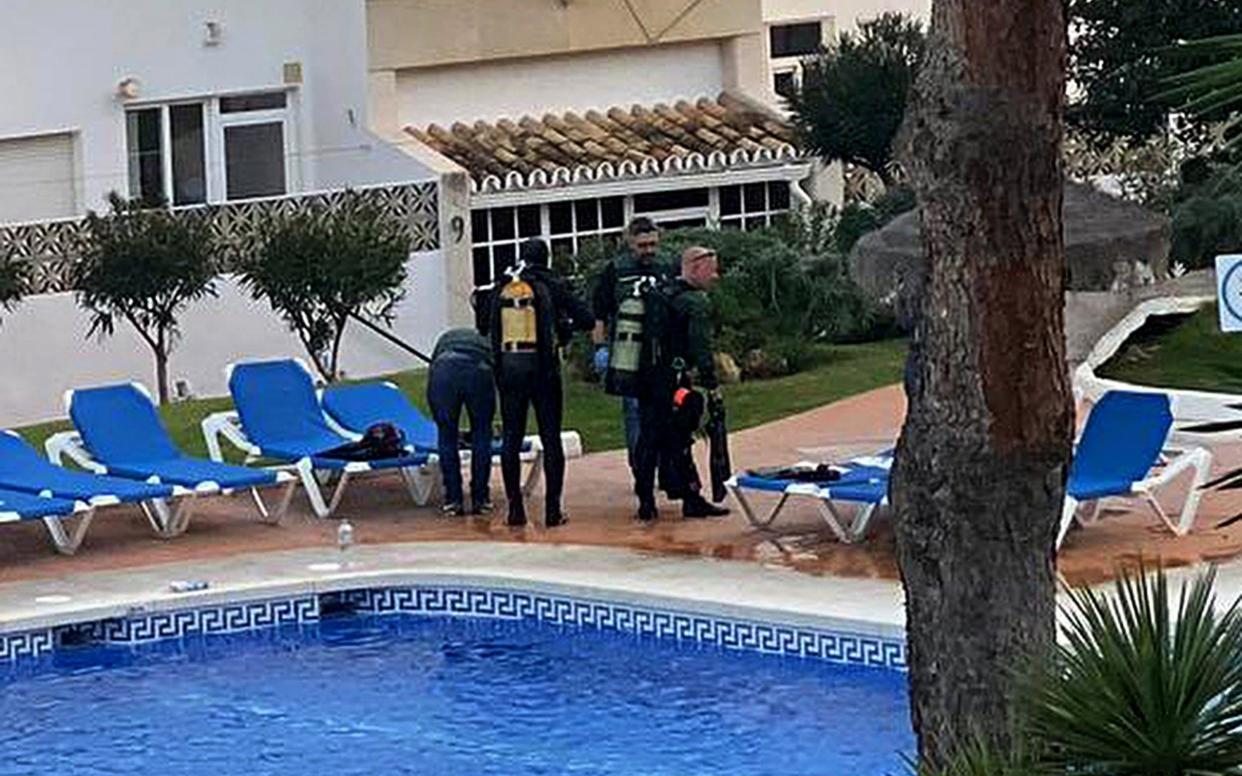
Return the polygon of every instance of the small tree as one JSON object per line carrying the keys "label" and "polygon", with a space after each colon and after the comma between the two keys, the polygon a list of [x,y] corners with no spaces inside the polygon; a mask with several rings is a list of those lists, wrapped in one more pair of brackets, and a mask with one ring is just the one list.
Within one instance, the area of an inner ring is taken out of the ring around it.
{"label": "small tree", "polygon": [[859,165],[877,174],[888,187],[894,181],[890,167],[893,142],[902,121],[909,92],[923,60],[926,38],[919,22],[898,13],[885,13],[875,19],[859,23],[857,34],[842,33],[838,45],[804,62],[802,86],[788,99],[795,125],[805,145],[828,162],[841,161]]}
{"label": "small tree", "polygon": [[340,346],[349,318],[365,310],[373,317],[391,324],[396,304],[403,298],[410,241],[401,223],[352,193],[347,193],[341,205],[317,208],[275,220],[270,226],[268,239],[260,251],[241,266],[242,281],[256,299],[266,299],[303,344],[320,374],[330,382],[338,379]]}
{"label": "small tree", "polygon": [[0,254],[0,312],[9,312],[15,306],[28,291],[28,265],[14,258],[10,250]]}
{"label": "small tree", "polygon": [[112,336],[118,318],[129,322],[151,349],[155,358],[156,382],[161,403],[169,401],[168,357],[180,335],[178,316],[189,303],[216,294],[213,237],[205,222],[196,214],[174,212],[163,208],[148,209],[140,200],[127,201],[114,192],[109,196],[111,213],[103,217],[92,211],[87,216],[88,241],[74,275],[74,287],[79,303],[92,313],[88,335]]}

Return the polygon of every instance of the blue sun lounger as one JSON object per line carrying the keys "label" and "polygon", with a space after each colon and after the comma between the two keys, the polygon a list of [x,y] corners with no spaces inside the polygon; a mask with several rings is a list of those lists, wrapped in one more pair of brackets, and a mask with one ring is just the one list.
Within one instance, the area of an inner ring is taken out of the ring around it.
{"label": "blue sun lounger", "polygon": [[[312,376],[305,364],[293,359],[232,364],[226,372],[236,411],[209,415],[201,424],[211,459],[223,461],[220,438],[224,438],[246,454],[248,461],[265,458],[284,462],[293,467],[303,484],[315,513],[326,518],[336,509],[351,476],[367,472],[385,470],[399,470],[416,503],[425,503],[429,480],[424,469],[428,456],[421,452],[411,452],[400,457],[373,461],[348,461],[326,457],[322,453],[352,441],[329,426],[317,397]],[[340,476],[331,500],[325,500],[316,473]]]}
{"label": "blue sun lounger", "polygon": [[[39,496],[18,491],[0,488],[0,523],[13,523],[40,519],[45,525],[57,550],[63,554],[71,555],[77,550],[94,516],[95,508],[78,501]],[[67,529],[63,521],[68,518],[75,518],[79,521],[73,530]]]}
{"label": "blue sun lounger", "polygon": [[[1192,448],[1166,460],[1164,449],[1173,420],[1169,398],[1166,394],[1119,391],[1108,391],[1093,407],[1076,448],[1066,487],[1066,495],[1057,540],[1058,548],[1075,519],[1084,524],[1096,521],[1101,499],[1113,497],[1142,498],[1167,528],[1178,536],[1189,533],[1196,517],[1203,486],[1209,476],[1212,455],[1206,448]],[[1155,491],[1191,469],[1194,475],[1177,523],[1167,514],[1155,497]]]}
{"label": "blue sun lounger", "polygon": [[[806,498],[814,501],[821,517],[842,543],[854,543],[862,538],[875,511],[888,503],[889,473],[893,458],[891,450],[871,456],[856,458],[833,467],[839,478],[825,482],[812,482],[746,473],[736,475],[725,484],[740,505],[749,522],[757,528],[766,529],[775,521],[791,498]],[[779,494],[779,498],[764,517],[759,517],[746,491]],[[840,502],[857,505],[853,517],[848,520],[839,507]],[[801,462],[789,468],[815,470],[820,464]]]}
{"label": "blue sun lounger", "polygon": [[[82,503],[90,507],[106,507],[124,504],[139,505],[156,534],[164,538],[175,536],[182,511],[189,508],[189,500],[182,498],[174,511],[167,503],[168,499],[190,495],[189,491],[167,485],[148,483],[70,470],[56,465],[41,456],[14,431],[0,431],[0,488],[42,497]],[[80,534],[69,544],[76,550],[87,530],[81,527]]]}
{"label": "blue sun lounger", "polygon": [[[153,398],[145,387],[136,382],[69,391],[65,396],[66,410],[78,431],[57,433],[48,439],[45,446],[50,459],[58,463],[66,456],[83,468],[97,473],[186,488],[198,496],[225,494],[244,489],[250,492],[260,516],[265,522],[278,523],[286,512],[298,480],[288,472],[251,468],[186,456],[176,447],[161,420]],[[282,485],[284,490],[274,511],[268,510],[257,489]]]}
{"label": "blue sun lounger", "polygon": [[[372,424],[384,422],[392,423],[402,430],[407,441],[415,451],[428,453],[430,464],[439,466],[437,425],[426,416],[391,381],[327,387],[321,394],[321,403],[330,423],[342,434],[357,438]],[[523,484],[523,491],[528,495],[538,481],[543,465],[543,451],[538,436],[528,436],[522,443],[522,461],[531,465]],[[581,441],[576,431],[562,432],[562,444],[567,458],[581,456]],[[470,460],[470,450],[461,450],[462,465],[467,465]],[[492,451],[494,456],[500,455],[501,442],[493,440]]]}

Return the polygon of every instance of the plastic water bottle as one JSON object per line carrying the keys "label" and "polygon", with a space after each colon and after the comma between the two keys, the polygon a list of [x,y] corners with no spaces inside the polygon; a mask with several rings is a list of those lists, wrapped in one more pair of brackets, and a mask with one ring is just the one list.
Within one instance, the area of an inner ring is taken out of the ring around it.
{"label": "plastic water bottle", "polygon": [[338,548],[344,558],[347,551],[354,543],[354,529],[351,523],[346,519],[342,519],[338,527],[337,538]]}

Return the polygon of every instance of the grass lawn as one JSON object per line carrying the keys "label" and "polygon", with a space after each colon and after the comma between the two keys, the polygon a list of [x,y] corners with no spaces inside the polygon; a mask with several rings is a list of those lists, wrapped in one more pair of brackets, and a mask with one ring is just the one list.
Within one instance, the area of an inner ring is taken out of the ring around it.
{"label": "grass lawn", "polygon": [[[813,408],[852,395],[898,381],[901,376],[906,350],[905,340],[890,340],[881,342],[822,347],[818,366],[789,377],[726,386],[724,391],[731,429],[739,429],[754,426]],[[585,449],[591,452],[619,448],[624,445],[618,398],[603,393],[599,387],[576,380],[567,380],[564,427],[578,430],[582,435]],[[205,456],[206,452],[199,424],[207,414],[232,408],[228,397],[183,402],[163,408],[164,419],[177,444],[191,455]],[[425,370],[416,370],[389,376],[425,411]],[[71,427],[66,420],[19,429],[21,433],[41,450],[47,435]],[[533,433],[533,417],[528,428]]]}
{"label": "grass lawn", "polygon": [[1096,372],[1102,377],[1153,386],[1233,393],[1242,393],[1242,336],[1222,333],[1219,329],[1217,308],[1213,303],[1188,316],[1163,316],[1153,319],[1133,335],[1123,348]]}

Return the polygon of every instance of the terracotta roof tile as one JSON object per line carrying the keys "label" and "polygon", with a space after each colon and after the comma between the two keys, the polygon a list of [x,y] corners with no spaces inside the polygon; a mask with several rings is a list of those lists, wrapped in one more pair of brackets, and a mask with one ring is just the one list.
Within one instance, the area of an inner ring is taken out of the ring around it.
{"label": "terracotta roof tile", "polygon": [[638,105],[534,117],[502,118],[495,121],[455,122],[448,130],[434,124],[425,128],[407,127],[406,132],[468,169],[476,187],[510,187],[510,176],[516,172],[524,185],[556,185],[558,170],[566,170],[572,177],[585,168],[589,176],[602,175],[601,165],[610,164],[612,176],[651,174],[653,162],[661,170],[678,158],[684,168],[719,163],[719,159],[760,163],[797,157],[792,129],[774,115],[760,110],[742,100],[723,94],[717,97],[646,106]]}

